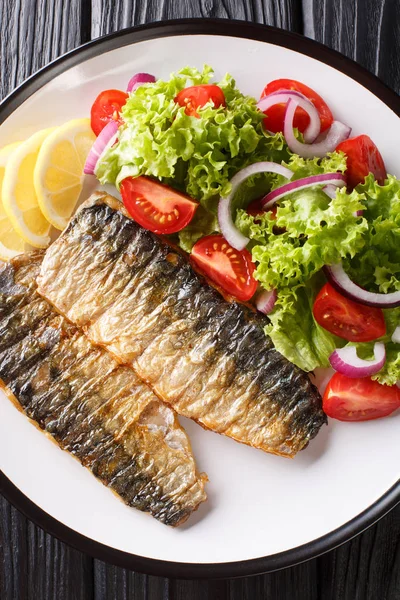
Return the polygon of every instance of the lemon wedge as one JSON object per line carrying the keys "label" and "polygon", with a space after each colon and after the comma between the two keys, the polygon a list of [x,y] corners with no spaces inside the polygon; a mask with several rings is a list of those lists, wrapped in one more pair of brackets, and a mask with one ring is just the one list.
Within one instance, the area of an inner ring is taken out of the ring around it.
{"label": "lemon wedge", "polygon": [[20,142],[16,142],[8,145],[0,149],[0,259],[7,261],[19,254],[23,253],[26,249],[26,245],[22,238],[17,234],[4,210],[1,193],[5,170],[8,161],[14,151],[20,144]]}
{"label": "lemon wedge", "polygon": [[46,247],[50,241],[49,233],[50,225],[41,212],[34,186],[34,170],[41,145],[54,128],[38,131],[23,142],[14,150],[9,158],[5,168],[2,189],[2,199],[4,209],[15,231],[28,243],[35,247],[42,248]]}
{"label": "lemon wedge", "polygon": [[88,154],[96,138],[91,128],[89,119],[77,119],[68,122],[58,128],[46,138],[40,149],[35,168],[34,177],[34,183],[39,205],[44,216],[55,228],[62,230],[66,227],[79,198],[82,189],[84,177],[83,169]]}

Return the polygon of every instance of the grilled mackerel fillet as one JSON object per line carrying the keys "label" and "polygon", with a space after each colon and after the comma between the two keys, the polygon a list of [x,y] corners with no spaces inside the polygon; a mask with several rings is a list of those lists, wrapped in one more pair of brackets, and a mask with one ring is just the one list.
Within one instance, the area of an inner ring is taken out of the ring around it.
{"label": "grilled mackerel fillet", "polygon": [[47,250],[38,279],[38,291],[74,323],[83,328],[93,342],[106,348],[122,362],[131,365],[139,377],[150,385],[158,396],[173,407],[178,413],[195,420],[204,427],[271,453],[291,457],[308,444],[325,421],[319,393],[306,374],[279,354],[263,332],[267,319],[242,304],[228,301],[191,267],[186,257],[152,233],[143,229],[131,219],[120,202],[108,195],[96,193],[82,206],[58,240]]}
{"label": "grilled mackerel fillet", "polygon": [[70,452],[97,477],[121,497],[128,505],[150,513],[163,523],[174,526],[179,525],[206,499],[204,488],[206,476],[197,474],[188,438],[171,409],[159,400],[131,369],[118,364],[109,353],[98,347],[94,347],[82,332],[55,312],[52,306],[37,294],[35,281],[43,254],[37,253],[16,258],[0,268],[0,376],[8,394],[24,412],[55,439],[62,448]]}

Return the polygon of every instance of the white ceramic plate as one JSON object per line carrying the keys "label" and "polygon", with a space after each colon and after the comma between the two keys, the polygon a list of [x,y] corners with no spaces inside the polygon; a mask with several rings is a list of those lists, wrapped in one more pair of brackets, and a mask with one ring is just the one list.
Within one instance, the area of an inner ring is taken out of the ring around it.
{"label": "white ceramic plate", "polygon": [[[399,415],[371,422],[349,424],[331,421],[311,444],[293,460],[275,457],[206,431],[185,419],[181,419],[191,438],[199,469],[209,473],[208,500],[183,528],[174,530],[123,504],[72,457],[61,450],[29,422],[2,394],[0,400],[0,482],[3,493],[32,519],[62,539],[105,560],[152,573],[176,576],[236,576],[280,568],[319,554],[350,538],[381,516],[400,499],[399,479],[400,447],[398,441]],[[70,53],[37,74],[6,99],[0,109],[0,146],[23,138],[39,129],[88,115],[93,98],[104,88],[124,88],[134,72],[147,71],[161,78],[187,64],[201,68],[204,62],[214,66],[217,79],[229,71],[243,91],[257,97],[267,81],[284,77],[299,79],[318,91],[328,102],[336,117],[351,125],[355,134],[367,132],[381,149],[389,171],[399,176],[398,143],[400,136],[399,104],[396,95],[352,62],[314,42],[278,30],[236,22],[186,21],[149,26],[109,36]]]}

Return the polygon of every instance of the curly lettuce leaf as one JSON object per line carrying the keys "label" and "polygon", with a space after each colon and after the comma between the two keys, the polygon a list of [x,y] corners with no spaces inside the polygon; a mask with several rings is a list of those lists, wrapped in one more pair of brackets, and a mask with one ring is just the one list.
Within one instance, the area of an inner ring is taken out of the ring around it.
{"label": "curly lettuce leaf", "polygon": [[306,285],[296,288],[279,289],[276,305],[273,311],[269,316],[270,324],[265,327],[265,333],[271,337],[276,349],[290,361],[305,371],[310,371],[320,366],[329,367],[329,355],[339,346],[346,342],[334,336],[324,329],[315,321],[312,311],[313,303],[317,294],[326,281],[323,274],[319,273],[308,281]]}
{"label": "curly lettuce leaf", "polygon": [[237,212],[236,225],[252,242],[251,248],[253,259],[257,264],[255,277],[267,289],[275,288],[279,289],[303,284],[325,265],[337,262],[347,256],[353,257],[363,246],[365,242],[363,236],[368,227],[365,219],[353,216],[355,212],[363,207],[361,201],[362,197],[357,191],[347,194],[345,190],[338,190],[336,197],[332,200],[319,189],[313,188],[293,193],[282,200],[276,215],[276,221],[272,221],[269,213],[255,219],[242,209]]}
{"label": "curly lettuce leaf", "polygon": [[389,385],[396,385],[397,382],[400,381],[400,348],[399,344],[395,344],[392,342],[390,342],[385,345],[386,351],[386,361],[382,369],[376,374],[372,376],[372,379],[377,380],[379,383]]}
{"label": "curly lettuce leaf", "polygon": [[226,195],[230,190],[229,180],[238,171],[248,165],[263,160],[280,161],[289,159],[289,153],[281,135],[271,136],[265,135],[262,127],[263,115],[257,108],[255,99],[244,95],[238,90],[232,77],[227,74],[218,85],[225,91],[226,107],[215,108],[211,102],[198,109],[199,118],[186,115],[185,109],[175,102],[176,95],[186,86],[208,83],[213,73],[211,67],[205,66],[202,72],[188,67],[172,75],[168,81],[159,80],[155,83],[141,86],[131,95],[122,110],[124,124],[119,131],[117,144],[107,150],[97,166],[96,174],[102,183],[111,183],[118,186],[125,177],[144,175],[151,176],[174,185],[201,202],[206,209],[215,213],[219,195]]}
{"label": "curly lettuce leaf", "polygon": [[345,268],[351,278],[360,285],[372,291],[386,293],[400,290],[400,181],[393,176],[389,175],[384,186],[379,185],[370,174],[366,179],[364,184],[357,187],[364,197],[364,216],[368,223],[368,228],[363,235],[365,243],[363,249],[354,257],[344,263]]}

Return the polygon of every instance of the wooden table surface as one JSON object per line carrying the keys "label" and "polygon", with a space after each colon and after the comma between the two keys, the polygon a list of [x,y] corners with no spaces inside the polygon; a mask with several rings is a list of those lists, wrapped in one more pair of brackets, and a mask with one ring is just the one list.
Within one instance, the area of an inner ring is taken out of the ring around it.
{"label": "wooden table surface", "polygon": [[[247,600],[400,600],[400,506],[363,534],[334,551],[301,565],[272,574],[235,580],[207,581],[190,581],[172,580],[133,573],[98,561],[69,547],[47,534],[24,517],[0,496],[0,600]],[[316,39],[356,60],[380,77],[398,93],[400,88],[400,0],[0,0],[0,100],[29,75],[61,54],[89,40],[128,26],[174,18],[203,17],[233,18],[269,24],[294,31]]]}

